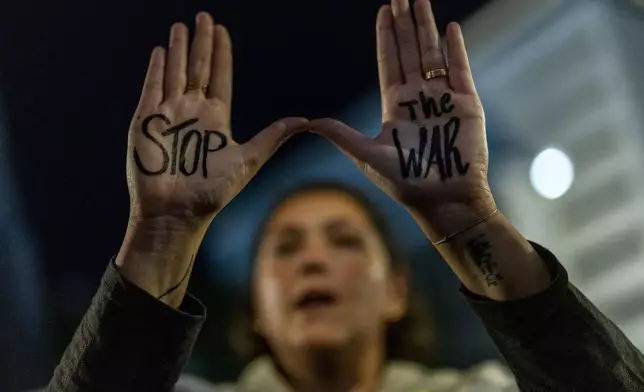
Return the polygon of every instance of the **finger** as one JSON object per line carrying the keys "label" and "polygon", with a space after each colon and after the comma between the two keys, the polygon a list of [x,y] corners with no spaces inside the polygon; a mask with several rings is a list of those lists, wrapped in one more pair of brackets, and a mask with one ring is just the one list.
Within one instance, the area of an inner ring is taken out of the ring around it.
{"label": "finger", "polygon": [[183,94],[186,88],[186,76],[188,45],[188,29],[183,23],[175,23],[171,29],[165,80],[165,93],[166,99],[174,98]]}
{"label": "finger", "polygon": [[210,77],[210,82],[208,98],[215,98],[220,100],[230,107],[232,96],[232,75],[233,69],[232,46],[230,36],[226,28],[221,25],[216,25],[214,33],[214,47],[212,59],[212,65]]}
{"label": "finger", "polygon": [[456,23],[450,23],[447,28],[447,39],[449,66],[449,80],[451,85],[455,92],[467,94],[476,94],[476,90],[462,33],[460,26]]}
{"label": "finger", "polygon": [[160,47],[155,47],[152,52],[149,63],[137,111],[147,112],[153,110],[160,105],[163,100],[164,71],[165,67],[166,56],[164,48]]}
{"label": "finger", "polygon": [[412,16],[408,0],[392,0],[392,5],[394,20],[395,32],[397,40],[400,59],[406,83],[408,83],[412,80],[421,76],[420,61],[417,39],[416,28]]}
{"label": "finger", "polygon": [[418,30],[417,29],[421,60],[423,71],[426,72],[437,69],[446,69],[445,59],[442,50],[441,39],[435,21],[432,9],[429,0],[416,0],[414,7]]}
{"label": "finger", "polygon": [[303,131],[309,128],[309,122],[306,118],[292,117],[288,117],[277,121],[261,131],[244,145],[245,151],[250,161],[255,162],[249,166],[258,167],[268,160],[286,140],[298,132]]}
{"label": "finger", "polygon": [[335,119],[317,119],[310,122],[311,131],[324,137],[333,143],[345,153],[353,157],[359,161],[365,161],[367,158],[367,151],[369,151],[369,146],[375,142],[373,140],[357,131],[345,124]]}
{"label": "finger", "polygon": [[213,35],[214,27],[212,18],[208,13],[200,12],[196,18],[196,31],[190,51],[188,69],[188,81],[187,90],[203,91],[209,84],[213,43]]}
{"label": "finger", "polygon": [[402,70],[399,57],[394,27],[394,20],[392,11],[390,6],[386,5],[381,7],[378,14],[376,27],[377,41],[377,56],[379,75],[380,87],[382,92],[386,91],[390,86],[403,84]]}

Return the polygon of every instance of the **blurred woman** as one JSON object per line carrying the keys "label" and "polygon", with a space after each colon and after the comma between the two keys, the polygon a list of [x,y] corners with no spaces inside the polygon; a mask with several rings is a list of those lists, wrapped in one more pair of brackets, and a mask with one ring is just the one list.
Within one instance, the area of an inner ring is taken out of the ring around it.
{"label": "blurred woman", "polygon": [[[251,361],[240,380],[241,390],[259,390],[261,386],[274,385],[264,390],[287,390],[286,385],[303,383],[297,390],[345,390],[351,385],[342,385],[342,373],[356,366],[364,373],[381,374],[370,378],[387,391],[414,386],[442,390],[465,384],[497,391],[516,386],[510,373],[499,364],[491,361],[461,373],[453,369],[429,370],[421,366],[432,357],[435,339],[432,321],[422,300],[409,285],[409,270],[404,256],[382,215],[372,202],[359,190],[333,182],[314,182],[298,186],[282,195],[260,227],[255,238],[250,302],[247,317],[233,324],[233,346],[243,361]],[[312,381],[302,374],[306,364],[320,370],[323,379]],[[184,377],[179,385],[188,383],[195,378]]]}
{"label": "blurred woman", "polygon": [[189,51],[187,27],[178,23],[172,27],[169,50],[154,48],[140,102],[130,126],[127,175],[131,199],[130,219],[122,247],[113,263],[109,264],[98,291],[50,383],[51,391],[172,391],[189,356],[205,316],[205,308],[185,291],[196,253],[210,222],[237,195],[281,144],[294,133],[308,129],[330,140],[356,163],[372,181],[410,213],[462,283],[462,291],[483,322],[516,379],[516,384],[497,366],[465,372],[433,372],[389,360],[395,349],[388,340],[409,315],[408,288],[373,214],[350,192],[326,187],[293,193],[273,211],[259,237],[253,283],[253,316],[256,333],[265,344],[264,357],[251,365],[238,384],[211,387],[187,378],[177,387],[189,391],[403,392],[411,390],[484,391],[522,390],[527,391],[637,391],[644,390],[644,357],[617,328],[568,282],[566,271],[551,253],[521,236],[497,208],[487,181],[488,158],[483,110],[474,85],[460,28],[455,23],[448,26],[446,59],[428,0],[416,0],[413,12],[407,0],[395,0],[380,10],[377,23],[378,58],[383,114],[382,133],[372,140],[336,120],[283,119],[265,129],[243,146],[232,141],[229,123],[232,87],[230,39],[225,29],[205,14],[198,14],[196,33]]}

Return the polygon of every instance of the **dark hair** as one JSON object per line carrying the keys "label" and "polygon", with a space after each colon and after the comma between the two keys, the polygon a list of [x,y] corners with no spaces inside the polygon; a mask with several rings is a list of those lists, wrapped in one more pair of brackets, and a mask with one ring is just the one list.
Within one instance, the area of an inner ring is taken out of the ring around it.
{"label": "dark hair", "polygon": [[[408,308],[404,317],[388,326],[386,336],[386,353],[387,359],[396,359],[423,362],[431,361],[434,350],[434,324],[429,311],[422,296],[411,287],[411,282],[407,279],[410,286],[408,298]],[[407,259],[398,245],[384,217],[365,193],[358,189],[335,181],[317,181],[307,183],[288,190],[278,198],[259,226],[254,237],[251,255],[253,264],[257,256],[258,249],[267,225],[276,210],[288,199],[301,194],[318,191],[337,191],[348,195],[362,207],[371,220],[385,245],[392,264],[392,271],[407,276],[408,268]],[[252,288],[241,306],[242,311],[238,316],[232,326],[231,333],[231,341],[234,350],[242,361],[246,362],[263,355],[271,355],[271,350],[265,339],[254,330],[254,317],[252,295]]]}

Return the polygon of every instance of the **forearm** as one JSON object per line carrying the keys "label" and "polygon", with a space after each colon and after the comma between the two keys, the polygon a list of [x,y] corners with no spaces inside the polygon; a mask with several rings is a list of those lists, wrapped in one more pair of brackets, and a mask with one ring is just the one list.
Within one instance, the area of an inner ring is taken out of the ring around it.
{"label": "forearm", "polygon": [[[503,214],[499,211],[477,225],[463,232],[437,247],[438,251],[455,273],[466,288],[476,294],[498,301],[505,301],[527,297],[545,290],[549,285],[551,280],[545,265],[528,241],[520,234]],[[422,209],[415,209],[412,214],[429,239],[433,244],[447,235],[458,231],[470,225],[494,210],[494,203],[476,207],[455,206],[438,211],[427,212]]]}
{"label": "forearm", "polygon": [[115,262],[124,277],[154,297],[177,309],[184,298],[196,254],[207,228],[207,223],[200,222],[196,223],[172,218],[165,218],[145,221],[130,221],[124,240]]}
{"label": "forearm", "polygon": [[[517,231],[503,214],[496,212],[487,219],[438,246],[438,250],[463,283],[463,291],[514,374],[522,390],[529,391],[555,390],[640,391],[644,382],[644,357],[617,327],[568,282],[566,271],[551,253],[536,244],[531,244]],[[412,212],[432,243],[471,225],[495,211],[496,205],[492,202],[474,207],[458,206],[429,213],[420,209]]]}
{"label": "forearm", "polygon": [[56,369],[47,391],[74,392],[145,391],[171,391],[188,359],[206,315],[204,306],[194,298],[186,296],[178,311],[157,300],[124,278],[114,264],[110,263],[103,277],[99,288]]}
{"label": "forearm", "polygon": [[569,282],[567,272],[552,253],[538,244],[532,243],[533,248],[539,253],[553,279],[549,287],[544,291],[532,296],[517,300],[499,302],[476,296],[461,288],[465,298],[482,321],[495,344],[513,372],[524,391],[644,391],[644,356],[614,323],[603,314]]}

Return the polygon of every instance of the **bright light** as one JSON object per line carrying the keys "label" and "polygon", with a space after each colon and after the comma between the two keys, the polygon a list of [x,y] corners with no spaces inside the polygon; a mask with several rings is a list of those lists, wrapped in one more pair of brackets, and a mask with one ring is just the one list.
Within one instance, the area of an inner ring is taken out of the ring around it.
{"label": "bright light", "polygon": [[571,159],[563,152],[554,148],[548,148],[538,154],[531,164],[530,173],[530,180],[532,185],[536,192],[545,198],[552,200],[556,199],[564,195],[570,188],[574,179],[574,169]]}

